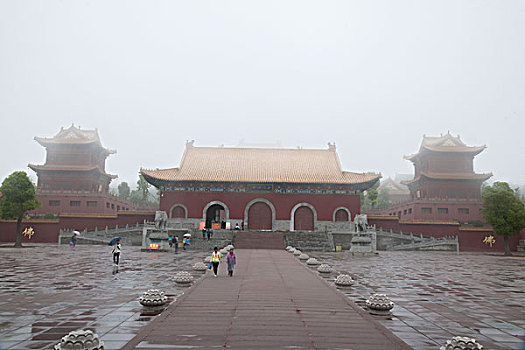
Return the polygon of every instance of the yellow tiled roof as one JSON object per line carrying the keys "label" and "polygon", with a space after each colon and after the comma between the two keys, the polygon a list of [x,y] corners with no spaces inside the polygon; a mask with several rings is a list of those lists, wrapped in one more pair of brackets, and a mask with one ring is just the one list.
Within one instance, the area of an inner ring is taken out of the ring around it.
{"label": "yellow tiled roof", "polygon": [[257,148],[195,147],[191,143],[186,150],[179,168],[149,170],[141,168],[141,173],[145,176],[160,180],[173,181],[201,181],[224,182],[290,183],[356,184],[368,182],[380,178],[381,174],[373,174],[357,173],[342,171],[335,148],[325,150],[315,149],[279,149]]}

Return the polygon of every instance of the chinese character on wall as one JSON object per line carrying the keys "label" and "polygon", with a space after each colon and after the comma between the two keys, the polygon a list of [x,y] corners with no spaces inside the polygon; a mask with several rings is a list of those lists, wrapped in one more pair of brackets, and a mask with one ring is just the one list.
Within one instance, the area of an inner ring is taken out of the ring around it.
{"label": "chinese character on wall", "polygon": [[484,238],[483,243],[488,244],[489,244],[492,249],[493,244],[495,244],[495,240],[494,236],[490,235]]}
{"label": "chinese character on wall", "polygon": [[28,239],[31,239],[32,237],[35,233],[34,229],[31,227],[27,228],[24,228],[26,229],[22,232],[23,234],[24,235],[28,237]]}

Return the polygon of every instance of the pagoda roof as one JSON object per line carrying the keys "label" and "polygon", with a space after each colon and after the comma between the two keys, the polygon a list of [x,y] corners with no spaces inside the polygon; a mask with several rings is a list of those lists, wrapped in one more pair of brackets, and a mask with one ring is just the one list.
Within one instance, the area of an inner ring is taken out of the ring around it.
{"label": "pagoda roof", "polygon": [[486,147],[486,145],[478,146],[468,146],[461,140],[459,135],[455,137],[449,133],[436,137],[432,137],[423,135],[423,140],[419,149],[418,153],[410,155],[404,157],[404,159],[410,160],[414,160],[423,153],[428,151],[433,152],[460,153],[468,153],[474,155],[476,155],[483,151]]}
{"label": "pagoda roof", "polygon": [[50,145],[63,144],[73,144],[78,145],[95,144],[106,150],[109,154],[113,154],[117,152],[114,150],[105,149],[101,144],[100,139],[98,133],[98,129],[90,130],[82,130],[72,125],[66,129],[62,128],[54,137],[50,138],[35,137],[34,139],[43,146],[46,147]]}
{"label": "pagoda roof", "polygon": [[410,194],[409,190],[405,184],[396,182],[396,181],[389,177],[390,178],[388,178],[381,182],[380,186],[378,188],[379,193],[383,190],[387,190],[391,195],[395,195],[395,194],[399,195]]}
{"label": "pagoda roof", "polygon": [[64,166],[58,165],[42,165],[28,164],[29,168],[36,172],[43,171],[63,171],[84,172],[91,171],[95,170],[99,172],[103,175],[107,176],[112,179],[119,177],[116,175],[108,174],[103,171],[97,166],[78,166],[62,165]]}
{"label": "pagoda roof", "polygon": [[478,180],[485,181],[494,175],[491,173],[480,174],[474,173],[441,173],[425,172],[421,172],[419,176],[411,180],[407,181],[402,181],[402,184],[408,185],[414,183],[418,181],[423,177],[431,179],[444,180]]}
{"label": "pagoda roof", "polygon": [[150,170],[144,169],[139,170],[148,181],[162,180],[167,181],[239,182],[266,183],[297,183],[320,184],[363,184],[370,183],[370,186],[382,176],[380,174],[358,173],[342,171],[334,144],[329,144],[329,149],[291,149],[204,147],[194,147],[192,141],[187,144],[180,166],[176,168]]}

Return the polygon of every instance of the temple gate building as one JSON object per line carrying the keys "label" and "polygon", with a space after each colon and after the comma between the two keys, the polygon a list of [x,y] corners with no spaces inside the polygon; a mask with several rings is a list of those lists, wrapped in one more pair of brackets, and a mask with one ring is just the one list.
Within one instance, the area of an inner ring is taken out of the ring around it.
{"label": "temple gate building", "polygon": [[117,152],[102,147],[97,130],[82,130],[73,125],[66,129],[62,128],[53,138],[34,137],[37,142],[47,149],[45,165],[27,165],[38,175],[37,190],[37,197],[41,203],[41,207],[31,212],[33,214],[87,213],[94,214],[113,214],[120,211],[133,209],[131,203],[109,193],[109,183],[118,176],[105,173],[105,160],[110,155]]}
{"label": "temple gate building", "polygon": [[449,221],[457,220],[463,222],[470,222],[474,220],[484,220],[479,210],[482,208],[481,191],[482,183],[491,177],[492,173],[481,174],[474,172],[473,163],[474,157],[484,150],[487,146],[468,146],[462,142],[459,136],[455,137],[448,133],[439,137],[430,137],[424,136],[418,153],[403,158],[414,163],[415,174],[412,180],[401,182],[407,185],[410,191],[410,200],[383,210],[383,214],[397,216],[402,219],[418,220]]}
{"label": "temple gate building", "polygon": [[342,170],[334,143],[329,145],[329,149],[295,149],[196,147],[192,141],[187,143],[179,168],[149,170],[141,168],[141,173],[148,182],[161,190],[160,209],[168,214],[170,224],[184,228],[198,228],[202,226],[220,228],[233,228],[236,224],[243,225],[246,230],[291,231],[297,230],[314,231],[336,229],[349,229],[351,220],[360,210],[360,192],[374,185],[380,178],[379,174],[352,173]]}

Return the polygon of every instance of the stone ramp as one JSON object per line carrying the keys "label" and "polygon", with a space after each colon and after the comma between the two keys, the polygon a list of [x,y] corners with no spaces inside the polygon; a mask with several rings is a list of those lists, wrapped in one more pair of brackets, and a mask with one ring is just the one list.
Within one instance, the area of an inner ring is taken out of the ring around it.
{"label": "stone ramp", "polygon": [[220,264],[219,277],[215,278],[209,273],[152,322],[142,329],[139,334],[125,345],[122,349],[210,349],[214,348],[249,349],[411,349],[407,345],[360,308],[298,261],[290,254],[282,250],[237,250],[238,264],[233,277],[228,277],[225,264]]}
{"label": "stone ramp", "polygon": [[275,232],[264,232],[242,231],[235,231],[235,244],[234,244],[237,249],[274,249],[283,250],[285,246],[284,245],[284,237],[283,233]]}

